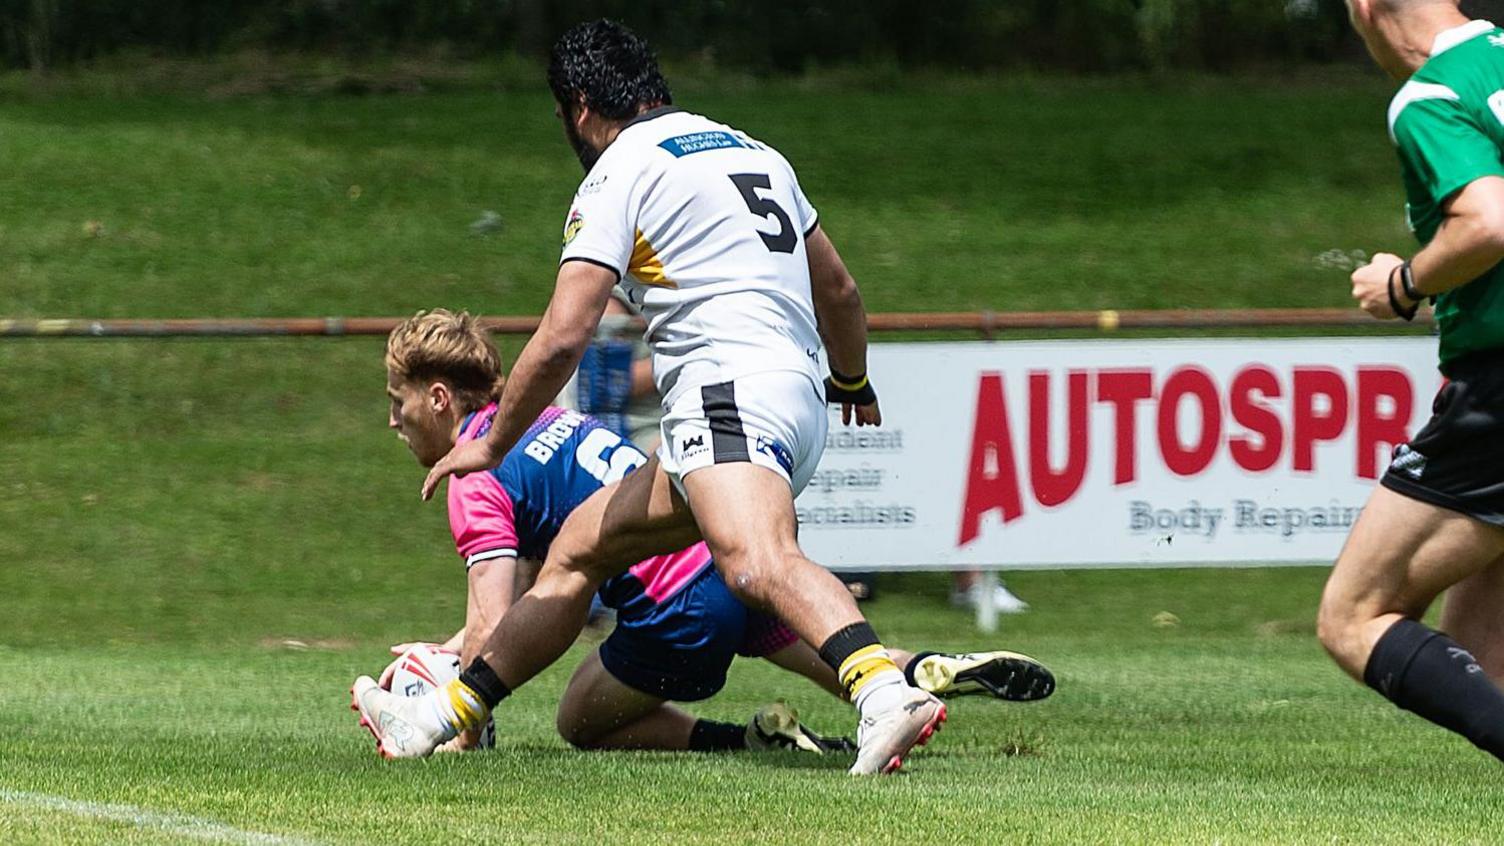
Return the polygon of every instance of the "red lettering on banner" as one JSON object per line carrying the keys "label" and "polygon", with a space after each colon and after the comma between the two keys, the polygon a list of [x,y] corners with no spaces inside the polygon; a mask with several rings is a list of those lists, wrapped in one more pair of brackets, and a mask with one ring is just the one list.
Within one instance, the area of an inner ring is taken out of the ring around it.
{"label": "red lettering on banner", "polygon": [[[1341,372],[1328,367],[1297,367],[1293,369],[1292,430],[1293,469],[1300,471],[1314,471],[1314,446],[1317,441],[1330,441],[1339,437],[1346,427],[1348,412],[1348,396],[1346,383]],[[1328,399],[1328,407],[1324,412],[1316,410],[1315,399],[1318,395]]]}
{"label": "red lettering on banner", "polygon": [[1102,371],[1098,373],[1097,388],[1097,401],[1113,404],[1115,412],[1115,435],[1116,453],[1114,469],[1114,484],[1120,485],[1132,482],[1136,476],[1136,402],[1153,397],[1153,386],[1151,370],[1130,370]]}
{"label": "red lettering on banner", "polygon": [[1029,448],[1031,482],[1035,498],[1041,505],[1054,506],[1065,502],[1075,495],[1081,486],[1087,465],[1088,433],[1088,373],[1081,371],[1069,372],[1067,409],[1068,421],[1067,456],[1064,468],[1058,471],[1051,466],[1049,445],[1050,395],[1049,387],[1050,373],[1036,370],[1029,375],[1030,401]]}
{"label": "red lettering on banner", "polygon": [[1022,515],[1021,497],[1013,451],[1002,378],[999,373],[982,373],[979,380],[975,419],[965,497],[958,545],[965,545],[979,535],[981,517],[994,510],[1001,510],[1004,524]]}
{"label": "red lettering on banner", "polygon": [[[1247,474],[1271,471],[1290,457],[1287,472],[1315,473],[1319,445],[1354,436],[1356,447],[1354,478],[1374,479],[1384,471],[1389,448],[1408,441],[1416,388],[1412,372],[1396,365],[1360,366],[1348,371],[1321,365],[1279,367],[1254,362],[1234,372],[1224,393],[1211,371],[1193,363],[1175,368],[1159,384],[1149,368],[1057,371],[1037,369],[1027,374],[1028,415],[1025,469],[1015,453],[1003,376],[996,372],[979,373],[974,425],[958,543],[963,546],[980,537],[982,519],[995,511],[1004,525],[1024,516],[1024,484],[1041,507],[1060,507],[1081,496],[1091,461],[1093,415],[1112,414],[1114,456],[1110,484],[1118,486],[1138,481],[1139,449],[1151,450],[1149,433],[1138,443],[1137,415],[1141,402],[1153,403],[1159,456],[1171,477],[1195,477],[1213,465],[1224,442],[1232,464]],[[1189,440],[1192,412],[1199,414],[1199,433]],[[1345,474],[1347,470],[1328,463],[1323,472]],[[1063,428],[1066,444],[1050,449]]]}
{"label": "red lettering on banner", "polygon": [[[1376,461],[1376,453],[1380,443],[1391,447],[1408,442],[1407,425],[1412,415],[1414,388],[1405,370],[1391,367],[1359,367],[1357,373],[1357,408],[1356,413],[1357,451],[1356,472],[1360,478],[1377,479],[1380,462]],[[1388,397],[1392,403],[1392,412],[1385,414],[1378,406],[1381,397]],[[1383,464],[1387,464],[1387,448]]]}
{"label": "red lettering on banner", "polygon": [[[1158,437],[1161,454],[1168,469],[1180,476],[1194,475],[1202,471],[1211,463],[1221,438],[1221,416],[1220,401],[1216,385],[1208,372],[1196,367],[1183,367],[1174,371],[1163,384],[1158,407]],[[1194,445],[1186,446],[1180,437],[1178,418],[1179,401],[1186,397],[1193,397],[1199,405],[1201,422],[1199,439]]]}
{"label": "red lettering on banner", "polygon": [[1284,433],[1279,416],[1265,404],[1253,396],[1256,391],[1263,398],[1277,398],[1281,396],[1280,384],[1273,370],[1263,365],[1251,365],[1238,372],[1231,382],[1229,402],[1232,419],[1251,433],[1259,436],[1261,444],[1257,447],[1248,435],[1237,435],[1229,437],[1229,452],[1239,467],[1250,472],[1260,472],[1270,469],[1278,462],[1282,449]]}

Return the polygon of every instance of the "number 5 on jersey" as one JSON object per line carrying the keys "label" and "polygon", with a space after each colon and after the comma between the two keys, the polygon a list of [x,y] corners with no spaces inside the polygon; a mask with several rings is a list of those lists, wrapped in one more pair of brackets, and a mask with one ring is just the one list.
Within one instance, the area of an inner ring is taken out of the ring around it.
{"label": "number 5 on jersey", "polygon": [[769,251],[793,254],[798,242],[798,234],[788,214],[773,199],[761,196],[756,193],[758,189],[768,190],[772,187],[768,174],[748,173],[728,175],[751,211],[755,215],[765,218],[771,215],[780,226],[775,234],[757,231]]}

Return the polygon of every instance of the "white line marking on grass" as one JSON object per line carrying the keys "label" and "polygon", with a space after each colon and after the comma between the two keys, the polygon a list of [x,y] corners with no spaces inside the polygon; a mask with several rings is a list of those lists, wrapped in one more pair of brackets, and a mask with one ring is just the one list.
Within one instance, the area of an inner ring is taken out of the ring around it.
{"label": "white line marking on grass", "polygon": [[120,822],[202,840],[251,846],[318,846],[315,841],[241,829],[206,818],[182,814],[159,812],[136,806],[76,800],[46,794],[0,789],[0,802],[38,809],[56,811],[82,817]]}

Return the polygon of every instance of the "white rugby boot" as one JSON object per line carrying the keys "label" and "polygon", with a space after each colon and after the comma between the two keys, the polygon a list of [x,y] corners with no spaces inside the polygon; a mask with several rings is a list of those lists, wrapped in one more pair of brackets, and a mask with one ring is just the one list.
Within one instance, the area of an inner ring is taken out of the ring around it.
{"label": "white rugby boot", "polygon": [[454,737],[455,733],[439,719],[430,697],[444,695],[441,689],[422,696],[406,697],[383,689],[370,676],[360,676],[351,688],[352,698],[351,708],[360,713],[360,725],[366,728],[375,739],[378,752],[387,759],[427,757],[438,747]]}
{"label": "white rugby boot", "polygon": [[852,775],[891,774],[901,767],[904,758],[914,747],[926,744],[947,718],[946,706],[930,693],[914,688],[909,688],[910,693],[896,705],[872,716],[864,716],[859,724],[857,741],[858,753],[856,761],[848,772]]}

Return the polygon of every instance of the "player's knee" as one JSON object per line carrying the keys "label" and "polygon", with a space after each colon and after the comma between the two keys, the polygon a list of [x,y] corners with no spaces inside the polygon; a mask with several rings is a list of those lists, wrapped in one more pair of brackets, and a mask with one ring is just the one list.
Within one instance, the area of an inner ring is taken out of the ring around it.
{"label": "player's knee", "polygon": [[1329,609],[1327,604],[1324,600],[1318,611],[1316,622],[1316,632],[1318,640],[1328,653],[1335,655],[1339,645],[1343,626],[1341,616]]}
{"label": "player's knee", "polygon": [[716,558],[725,582],[737,598],[754,607],[764,608],[783,591],[785,580],[785,570],[783,557],[771,551],[761,551]]}
{"label": "player's knee", "polygon": [[589,750],[598,748],[599,738],[596,734],[588,729],[586,725],[562,709],[558,713],[556,719],[556,728],[561,738],[567,743],[579,750]]}
{"label": "player's knee", "polygon": [[1330,595],[1324,595],[1317,612],[1316,629],[1317,639],[1329,655],[1345,667],[1352,667],[1360,663],[1357,646],[1361,641],[1362,621],[1353,604]]}

